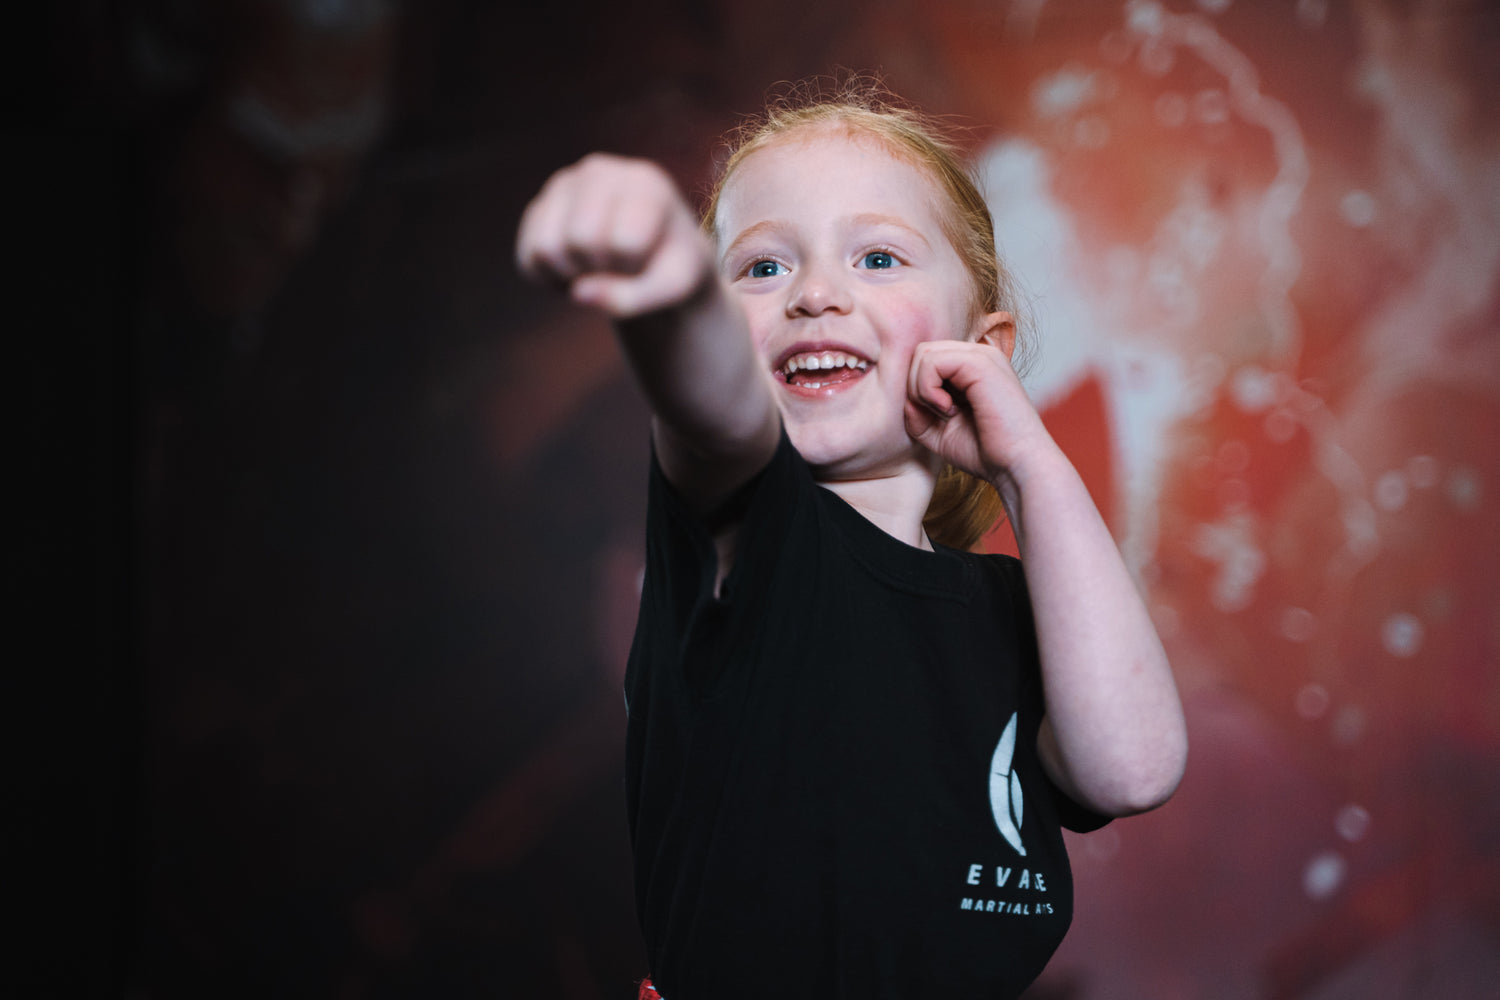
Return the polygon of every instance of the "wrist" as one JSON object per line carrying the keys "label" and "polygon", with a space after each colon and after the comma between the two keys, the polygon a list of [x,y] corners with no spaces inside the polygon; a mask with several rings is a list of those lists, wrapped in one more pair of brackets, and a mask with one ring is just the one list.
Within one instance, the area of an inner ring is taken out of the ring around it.
{"label": "wrist", "polygon": [[1003,496],[1007,490],[1025,490],[1038,483],[1046,481],[1059,474],[1072,471],[1071,462],[1045,429],[1040,427],[1037,432],[1026,439],[1012,444],[1003,462],[992,467],[985,477]]}
{"label": "wrist", "polygon": [[659,336],[697,329],[710,329],[734,322],[733,308],[713,269],[705,262],[702,269],[685,277],[680,287],[659,304],[633,314],[614,317],[615,326],[626,337]]}
{"label": "wrist", "polygon": [[1011,449],[1007,462],[986,477],[999,495],[1015,530],[1019,534],[1022,529],[1025,498],[1049,492],[1059,486],[1078,479],[1078,475],[1067,456],[1044,429],[1024,445]]}

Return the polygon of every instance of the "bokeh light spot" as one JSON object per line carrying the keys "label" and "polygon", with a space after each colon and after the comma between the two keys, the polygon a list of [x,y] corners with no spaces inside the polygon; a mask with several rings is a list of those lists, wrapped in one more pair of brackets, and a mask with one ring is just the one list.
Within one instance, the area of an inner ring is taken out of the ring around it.
{"label": "bokeh light spot", "polygon": [[1374,501],[1379,508],[1386,511],[1395,511],[1405,506],[1408,495],[1406,480],[1402,473],[1392,470],[1381,475],[1376,482],[1374,488]]}
{"label": "bokeh light spot", "polygon": [[1317,619],[1309,610],[1299,607],[1288,607],[1282,613],[1280,620],[1280,631],[1283,636],[1293,642],[1307,642],[1317,633]]}
{"label": "bokeh light spot", "polygon": [[1323,716],[1329,708],[1331,701],[1331,697],[1327,689],[1321,684],[1311,683],[1302,687],[1297,693],[1295,700],[1295,708],[1298,715],[1310,722]]}
{"label": "bokeh light spot", "polygon": [[1303,888],[1308,897],[1316,901],[1326,900],[1336,892],[1343,883],[1346,873],[1346,862],[1337,852],[1327,851],[1317,855],[1308,862],[1303,874]]}
{"label": "bokeh light spot", "polygon": [[1340,201],[1340,214],[1349,225],[1359,228],[1367,227],[1375,221],[1377,213],[1375,199],[1368,193],[1361,190],[1354,190],[1347,193]]}
{"label": "bokeh light spot", "polygon": [[1335,829],[1342,838],[1350,843],[1360,841],[1368,831],[1371,815],[1364,807],[1351,802],[1340,809],[1335,818]]}
{"label": "bokeh light spot", "polygon": [[1391,655],[1404,658],[1414,655],[1421,647],[1425,632],[1422,622],[1411,614],[1403,612],[1392,615],[1383,623],[1381,631],[1382,645]]}

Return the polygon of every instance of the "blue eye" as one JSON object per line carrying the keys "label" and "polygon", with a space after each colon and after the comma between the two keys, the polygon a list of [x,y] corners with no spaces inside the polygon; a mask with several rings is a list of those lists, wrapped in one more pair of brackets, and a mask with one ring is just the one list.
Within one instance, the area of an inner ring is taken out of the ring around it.
{"label": "blue eye", "polygon": [[873,251],[866,254],[862,259],[863,266],[869,269],[888,269],[898,266],[898,261],[887,251]]}
{"label": "blue eye", "polygon": [[752,264],[748,272],[749,276],[756,278],[770,278],[785,273],[786,269],[776,261],[768,260],[761,260]]}

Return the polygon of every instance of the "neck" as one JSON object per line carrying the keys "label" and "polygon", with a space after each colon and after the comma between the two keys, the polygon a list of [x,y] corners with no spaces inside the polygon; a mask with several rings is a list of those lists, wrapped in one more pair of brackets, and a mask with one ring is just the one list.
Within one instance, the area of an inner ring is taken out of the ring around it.
{"label": "neck", "polygon": [[923,519],[935,488],[937,473],[922,463],[910,462],[888,475],[866,478],[834,480],[819,480],[820,485],[832,491],[875,525],[899,541],[929,551],[933,549],[923,527]]}

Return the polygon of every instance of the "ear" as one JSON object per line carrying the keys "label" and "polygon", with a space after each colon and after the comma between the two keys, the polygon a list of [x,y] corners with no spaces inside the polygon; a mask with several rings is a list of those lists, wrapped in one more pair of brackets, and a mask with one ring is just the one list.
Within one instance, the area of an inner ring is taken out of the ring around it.
{"label": "ear", "polygon": [[1015,345],[1016,327],[1014,320],[1010,313],[1001,311],[987,314],[979,318],[975,323],[974,342],[987,344],[999,348],[1008,360],[1012,358]]}

